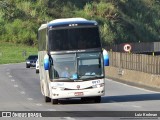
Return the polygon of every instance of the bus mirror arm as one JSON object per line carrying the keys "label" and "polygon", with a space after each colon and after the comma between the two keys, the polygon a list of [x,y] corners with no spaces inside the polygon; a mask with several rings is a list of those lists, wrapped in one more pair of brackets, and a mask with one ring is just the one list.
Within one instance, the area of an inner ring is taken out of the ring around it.
{"label": "bus mirror arm", "polygon": [[53,64],[53,60],[50,54],[47,56],[49,56],[50,68]]}
{"label": "bus mirror arm", "polygon": [[101,58],[99,56],[99,68],[101,68]]}

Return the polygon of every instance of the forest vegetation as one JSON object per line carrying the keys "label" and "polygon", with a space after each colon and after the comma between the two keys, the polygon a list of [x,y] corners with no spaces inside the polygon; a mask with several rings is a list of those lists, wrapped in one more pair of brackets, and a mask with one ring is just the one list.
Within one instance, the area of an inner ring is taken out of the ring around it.
{"label": "forest vegetation", "polygon": [[151,42],[160,41],[160,0],[1,0],[0,3],[0,42],[6,42],[30,45],[31,46],[37,46],[37,31],[40,25],[49,21],[60,18],[82,17],[88,19],[92,20],[96,20],[100,25],[100,29],[101,37],[103,45],[109,45],[129,42]]}

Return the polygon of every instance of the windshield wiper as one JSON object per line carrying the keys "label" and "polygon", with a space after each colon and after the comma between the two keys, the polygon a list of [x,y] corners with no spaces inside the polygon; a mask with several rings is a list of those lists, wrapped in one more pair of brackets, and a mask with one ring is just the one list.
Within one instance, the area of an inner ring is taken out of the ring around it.
{"label": "windshield wiper", "polygon": [[93,78],[101,78],[103,76],[97,75],[84,75],[80,76],[80,79],[84,79]]}
{"label": "windshield wiper", "polygon": [[74,80],[72,78],[68,77],[59,77],[58,79],[66,80],[70,79],[68,80]]}

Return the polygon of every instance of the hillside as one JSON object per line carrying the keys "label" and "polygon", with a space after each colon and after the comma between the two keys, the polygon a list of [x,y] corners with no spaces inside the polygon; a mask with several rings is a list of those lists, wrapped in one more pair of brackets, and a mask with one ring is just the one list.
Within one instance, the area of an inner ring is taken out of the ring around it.
{"label": "hillside", "polygon": [[4,42],[2,44],[0,41],[0,64],[16,63],[24,62],[29,55],[33,55],[35,54],[36,56],[37,52],[37,48],[35,47],[25,45],[19,44],[18,45],[16,44]]}
{"label": "hillside", "polygon": [[44,0],[0,0],[0,41],[15,43],[20,43],[30,45],[37,45],[37,29],[41,24],[51,20],[59,18],[78,17],[83,17],[88,19],[97,20],[100,25],[100,29],[103,45],[115,44],[127,42],[145,42],[160,41],[160,0]]}

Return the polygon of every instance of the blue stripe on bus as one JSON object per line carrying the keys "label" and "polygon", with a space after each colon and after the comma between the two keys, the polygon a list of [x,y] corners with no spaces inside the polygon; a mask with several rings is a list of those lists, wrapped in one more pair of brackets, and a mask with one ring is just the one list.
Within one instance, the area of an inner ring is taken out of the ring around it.
{"label": "blue stripe on bus", "polygon": [[70,21],[68,22],[62,22],[54,23],[50,23],[49,22],[48,27],[53,26],[51,27],[61,26],[65,26],[71,24],[85,25],[97,25],[97,22],[91,21]]}

